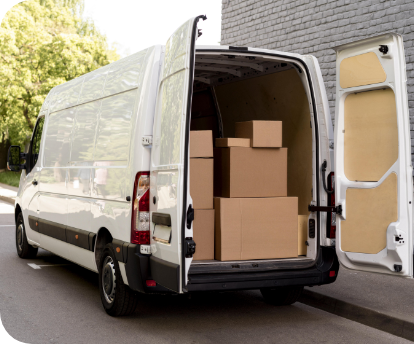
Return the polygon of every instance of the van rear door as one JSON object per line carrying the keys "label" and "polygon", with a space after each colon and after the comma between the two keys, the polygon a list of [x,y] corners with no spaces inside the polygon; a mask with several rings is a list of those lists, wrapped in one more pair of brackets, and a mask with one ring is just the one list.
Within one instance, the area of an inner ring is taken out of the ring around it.
{"label": "van rear door", "polygon": [[343,209],[337,209],[337,220],[336,251],[341,264],[350,269],[375,272],[404,277],[413,277],[412,207],[413,189],[409,116],[406,83],[405,59],[402,36],[389,33],[383,35],[340,46],[335,49],[337,56],[335,134],[335,159],[336,205]]}
{"label": "van rear door", "polygon": [[[161,285],[176,292],[182,292],[186,277],[192,258],[187,258],[182,248],[186,239],[192,237],[192,228],[187,228],[187,209],[192,202],[188,191],[188,147],[190,120],[190,115],[194,69],[195,41],[197,37],[197,21],[205,16],[200,16],[189,20],[176,30],[167,42],[161,72],[155,113],[151,157],[150,199],[151,233],[151,252],[150,265],[152,278]],[[186,241],[191,244],[191,239]]]}

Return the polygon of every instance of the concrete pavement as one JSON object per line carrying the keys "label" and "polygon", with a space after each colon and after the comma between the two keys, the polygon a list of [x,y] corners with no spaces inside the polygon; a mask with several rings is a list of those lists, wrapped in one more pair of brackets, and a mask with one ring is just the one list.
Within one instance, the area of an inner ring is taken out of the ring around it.
{"label": "concrete pavement", "polygon": [[360,272],[352,271],[341,267],[339,271],[338,277],[335,283],[318,287],[306,288],[301,300],[304,303],[332,313],[407,339],[414,341],[414,300],[412,296],[414,287],[414,279],[400,278],[372,273]]}
{"label": "concrete pavement", "polygon": [[[378,330],[299,303],[292,306],[274,307],[266,304],[258,291],[249,291],[218,293],[210,293],[195,295],[190,299],[185,296],[156,296],[142,295],[138,309],[131,317],[111,318],[103,310],[99,296],[97,274],[93,273],[43,250],[39,250],[38,258],[31,260],[20,260],[15,251],[13,210],[11,206],[0,202],[0,211],[8,210],[9,214],[0,215],[0,231],[2,238],[0,242],[0,307],[1,319],[6,330],[15,338],[26,343],[98,343],[103,344],[139,342],[144,343],[249,343],[253,342],[312,343],[409,343],[403,339]],[[28,263],[49,266],[38,269],[31,268]]]}
{"label": "concrete pavement", "polygon": [[0,200],[5,202],[7,203],[14,204],[17,194],[18,188],[1,183],[0,184]]}

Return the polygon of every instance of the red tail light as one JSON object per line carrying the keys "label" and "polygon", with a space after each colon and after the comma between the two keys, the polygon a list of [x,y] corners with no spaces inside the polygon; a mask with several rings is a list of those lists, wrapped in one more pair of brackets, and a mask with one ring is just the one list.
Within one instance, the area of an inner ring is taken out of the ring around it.
{"label": "red tail light", "polygon": [[[336,213],[334,212],[330,212],[332,213],[328,213],[327,220],[327,238],[331,238],[332,239],[336,238]],[[335,188],[334,177],[334,172],[331,172],[328,176],[328,184],[327,189],[331,190]],[[331,206],[335,206],[335,192],[331,193],[333,194],[328,195],[328,205]]]}
{"label": "red tail light", "polygon": [[149,209],[149,197],[150,179],[149,172],[147,171],[145,172],[139,172],[136,176],[134,185],[133,204],[131,226],[131,243],[136,244],[150,245],[150,232]]}
{"label": "red tail light", "polygon": [[146,280],[146,286],[149,287],[154,287],[156,286],[156,282],[153,280]]}

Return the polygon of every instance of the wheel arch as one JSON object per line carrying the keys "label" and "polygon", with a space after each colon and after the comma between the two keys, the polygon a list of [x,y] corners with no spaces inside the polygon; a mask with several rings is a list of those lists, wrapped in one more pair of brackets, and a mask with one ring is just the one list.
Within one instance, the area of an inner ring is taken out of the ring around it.
{"label": "wheel arch", "polygon": [[108,229],[104,227],[101,227],[98,231],[96,236],[95,247],[95,260],[97,268],[98,270],[99,268],[99,262],[101,258],[104,249],[107,244],[112,242],[113,241],[113,237]]}
{"label": "wheel arch", "polygon": [[22,210],[19,204],[17,203],[15,207],[15,223],[17,220],[17,218],[20,213],[22,213]]}

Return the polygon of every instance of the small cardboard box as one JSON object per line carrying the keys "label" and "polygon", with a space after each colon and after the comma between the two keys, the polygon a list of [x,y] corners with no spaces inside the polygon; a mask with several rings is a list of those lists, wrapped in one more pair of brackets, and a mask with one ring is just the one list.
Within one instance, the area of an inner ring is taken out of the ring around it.
{"label": "small cardboard box", "polygon": [[308,230],[307,227],[308,219],[308,215],[299,215],[298,218],[298,255],[307,255],[307,247],[306,243],[307,239],[307,234]]}
{"label": "small cardboard box", "polygon": [[196,251],[193,256],[193,260],[214,260],[214,210],[195,210],[194,214],[193,229],[193,239],[196,244]]}
{"label": "small cardboard box", "polygon": [[213,158],[213,138],[211,130],[205,130],[203,131],[190,131],[190,158]]}
{"label": "small cardboard box", "polygon": [[278,148],[282,147],[282,121],[250,121],[246,122],[235,122],[235,136],[238,138],[249,138],[251,141],[251,147],[267,147]]}
{"label": "small cardboard box", "polygon": [[193,200],[193,209],[213,209],[213,159],[193,158],[190,161],[190,193]]}
{"label": "small cardboard box", "polygon": [[298,197],[278,197],[276,198],[214,198],[215,214],[215,259],[220,261],[285,258],[297,257],[298,249]]}
{"label": "small cardboard box", "polygon": [[250,147],[250,139],[238,138],[216,138],[215,141],[215,147],[224,147],[222,148],[229,147]]}
{"label": "small cardboard box", "polygon": [[214,148],[214,197],[283,197],[287,196],[287,148],[270,149],[266,148],[253,148],[232,147],[228,148]]}

